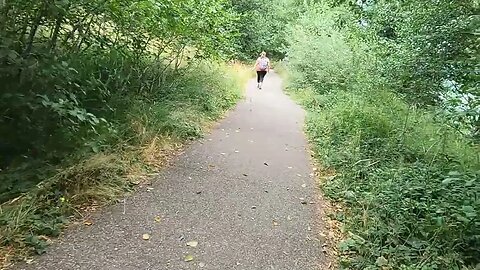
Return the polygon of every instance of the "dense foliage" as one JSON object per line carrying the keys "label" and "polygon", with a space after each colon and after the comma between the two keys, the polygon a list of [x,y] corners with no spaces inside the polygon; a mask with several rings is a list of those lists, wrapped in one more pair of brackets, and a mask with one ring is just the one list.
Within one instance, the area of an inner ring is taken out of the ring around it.
{"label": "dense foliage", "polygon": [[133,186],[131,176],[144,173],[144,163],[161,161],[164,154],[179,143],[202,135],[205,126],[235,104],[240,96],[247,74],[240,68],[220,63],[235,53],[238,34],[236,25],[239,15],[226,0],[98,1],[7,0],[0,3],[0,204],[0,265],[11,247],[33,249],[41,253],[44,249],[46,237],[58,235],[67,217],[79,206],[90,203],[110,202]]}
{"label": "dense foliage", "polygon": [[280,0],[265,2],[250,0],[145,0],[141,1],[97,0],[7,0],[0,3],[0,202],[10,201],[0,206],[0,245],[12,247],[28,247],[42,253],[46,236],[57,235],[73,208],[88,202],[110,201],[133,185],[126,177],[151,153],[164,153],[168,144],[200,136],[205,123],[219,116],[236,102],[243,82],[241,70],[217,63],[227,59],[252,59],[263,49],[274,58],[283,58],[289,74],[289,90],[308,109],[307,130],[318,158],[327,169],[336,172],[322,185],[326,195],[347,207],[335,217],[344,223],[347,238],[340,245],[342,267],[352,269],[470,269],[480,262],[480,160],[478,147],[480,119],[478,1],[382,0]]}
{"label": "dense foliage", "polygon": [[480,159],[478,145],[479,110],[478,79],[478,32],[473,23],[479,7],[472,1],[413,1],[376,1],[308,3],[308,8],[299,8],[299,19],[290,24],[287,68],[290,75],[290,92],[299,98],[310,113],[307,120],[307,130],[318,158],[326,168],[334,169],[335,173],[326,177],[323,186],[326,195],[346,206],[344,211],[337,213],[336,218],[343,222],[347,237],[339,246],[342,256],[340,267],[351,269],[453,269],[475,268],[480,261]]}
{"label": "dense foliage", "polygon": [[237,24],[238,36],[236,43],[236,47],[235,56],[240,59],[246,60],[254,58],[262,51],[268,52],[269,56],[278,59],[285,57],[286,47],[286,26],[295,13],[295,9],[291,9],[291,0],[279,0],[267,2],[248,0],[232,0],[233,8],[239,16]]}
{"label": "dense foliage", "polygon": [[0,102],[1,169],[11,172],[27,171],[28,175],[7,175],[7,179],[2,178],[0,201],[7,199],[22,189],[22,185],[28,183],[24,178],[37,182],[45,177],[45,165],[57,165],[68,155],[79,150],[98,152],[118,141],[134,135],[129,122],[137,116],[131,114],[139,106],[145,109],[158,103],[166,104],[179,97],[178,92],[180,88],[178,77],[190,72],[198,72],[191,64],[197,59],[231,54],[234,34],[229,23],[234,16],[222,1],[33,1],[7,1],[1,10],[0,30],[0,84],[2,88]]}

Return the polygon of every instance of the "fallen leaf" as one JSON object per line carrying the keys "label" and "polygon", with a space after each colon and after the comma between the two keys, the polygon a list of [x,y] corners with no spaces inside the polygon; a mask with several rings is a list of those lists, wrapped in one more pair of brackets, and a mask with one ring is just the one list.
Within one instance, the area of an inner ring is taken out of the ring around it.
{"label": "fallen leaf", "polygon": [[154,219],[156,223],[160,223],[161,221],[161,217],[160,216],[156,216]]}
{"label": "fallen leaf", "polygon": [[188,241],[186,245],[192,247],[196,247],[198,244],[198,242],[196,241],[190,241],[189,243]]}
{"label": "fallen leaf", "polygon": [[279,225],[277,221],[273,220],[273,222],[272,220],[273,226],[278,226]]}
{"label": "fallen leaf", "polygon": [[252,206],[252,209],[256,209],[256,206]]}
{"label": "fallen leaf", "polygon": [[298,177],[302,177],[302,175],[301,174],[297,174]]}
{"label": "fallen leaf", "polygon": [[306,187],[306,184],[304,184],[300,185],[304,188]]}
{"label": "fallen leaf", "polygon": [[221,153],[221,155],[226,155],[226,153]]}
{"label": "fallen leaf", "polygon": [[84,225],[89,226],[93,225],[93,222],[89,220],[85,221],[84,220]]}
{"label": "fallen leaf", "polygon": [[185,262],[188,262],[193,261],[194,257],[191,255],[187,255],[184,259]]}
{"label": "fallen leaf", "polygon": [[239,153],[239,151],[237,150],[235,150],[235,153]]}
{"label": "fallen leaf", "polygon": [[287,220],[290,221],[292,220],[291,216],[287,216]]}
{"label": "fallen leaf", "polygon": [[201,268],[205,267],[205,263],[201,262],[199,263],[199,267],[201,267]]}
{"label": "fallen leaf", "polygon": [[148,234],[143,234],[142,236],[143,240],[149,240],[150,239],[150,235]]}
{"label": "fallen leaf", "polygon": [[288,169],[292,169],[294,167],[289,166]]}
{"label": "fallen leaf", "polygon": [[140,179],[133,179],[135,180],[131,180],[130,183],[134,185],[138,185],[142,182],[141,181]]}

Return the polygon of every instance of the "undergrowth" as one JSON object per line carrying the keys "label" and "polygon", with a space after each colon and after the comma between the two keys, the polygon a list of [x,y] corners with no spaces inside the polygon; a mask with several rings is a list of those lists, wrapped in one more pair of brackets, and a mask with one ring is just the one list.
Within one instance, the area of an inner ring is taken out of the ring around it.
{"label": "undergrowth", "polygon": [[[480,153],[474,137],[462,134],[433,106],[426,106],[418,96],[416,102],[406,97],[402,89],[392,88],[390,80],[397,79],[395,74],[384,74],[388,71],[381,65],[385,60],[373,52],[375,38],[358,35],[358,25],[346,26],[341,24],[352,14],[347,7],[329,8],[320,4],[305,13],[290,30],[288,58],[284,64],[289,81],[287,89],[307,110],[306,130],[316,157],[325,170],[337,172],[322,183],[322,188],[326,196],[341,206],[343,211],[336,213],[335,218],[342,222],[346,239],[339,244],[340,255],[339,262],[342,269],[432,269],[474,269],[480,265]],[[418,87],[417,92],[425,90]]]}
{"label": "undergrowth", "polygon": [[[7,265],[13,260],[27,257],[34,253],[40,254],[44,252],[51,238],[59,235],[64,227],[73,219],[82,217],[86,210],[112,203],[122,195],[133,190],[146,175],[155,171],[165,163],[179,147],[187,141],[202,136],[211,123],[219,118],[238,101],[242,94],[243,88],[249,76],[248,71],[241,65],[226,65],[203,62],[190,68],[180,75],[181,79],[172,84],[161,99],[149,100],[126,100],[130,109],[122,116],[123,120],[109,126],[125,133],[114,135],[122,139],[112,140],[106,138],[95,141],[99,149],[82,153],[74,153],[58,164],[52,167],[46,178],[33,186],[28,186],[21,195],[7,201],[0,206],[0,263]],[[23,172],[19,169],[14,172],[3,172],[2,177],[6,179],[10,177],[21,177]]]}
{"label": "undergrowth", "polygon": [[436,122],[429,112],[409,107],[402,100],[385,90],[366,97],[356,92],[341,92],[319,95],[310,90],[291,90],[309,111],[306,127],[307,133],[313,144],[317,159],[327,168],[335,168],[336,176],[322,184],[325,194],[331,199],[343,205],[346,210],[335,217],[343,223],[349,237],[338,246],[343,255],[341,265],[347,269],[462,269],[466,266],[475,267],[480,255],[480,217],[477,212],[480,207],[480,186],[478,182],[480,172],[479,149],[446,125]]}

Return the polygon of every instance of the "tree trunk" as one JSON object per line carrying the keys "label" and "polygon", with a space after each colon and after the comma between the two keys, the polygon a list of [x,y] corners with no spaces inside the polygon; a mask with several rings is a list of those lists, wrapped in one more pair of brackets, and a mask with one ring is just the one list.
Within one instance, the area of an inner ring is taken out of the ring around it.
{"label": "tree trunk", "polygon": [[61,25],[63,21],[64,17],[63,15],[59,15],[59,16],[56,21],[55,28],[54,28],[50,44],[50,51],[53,52],[54,52],[56,47],[58,36],[60,31]]}
{"label": "tree trunk", "polygon": [[42,18],[44,14],[45,8],[44,10],[45,4],[39,8],[37,17],[35,19],[32,26],[31,27],[29,35],[27,42],[27,45],[22,55],[23,55],[24,58],[28,56],[30,53],[31,52],[35,36],[39,26],[42,20]]}

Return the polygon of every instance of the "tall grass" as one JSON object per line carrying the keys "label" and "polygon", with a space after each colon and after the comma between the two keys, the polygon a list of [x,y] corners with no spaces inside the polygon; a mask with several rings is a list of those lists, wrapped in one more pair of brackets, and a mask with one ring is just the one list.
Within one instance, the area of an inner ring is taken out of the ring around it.
{"label": "tall grass", "polygon": [[27,190],[21,195],[0,205],[0,257],[4,257],[5,265],[13,259],[28,255],[32,252],[43,253],[51,237],[58,236],[65,225],[74,217],[81,217],[85,210],[111,203],[124,194],[133,190],[138,183],[150,173],[165,164],[172,155],[185,142],[203,135],[211,123],[223,115],[225,111],[232,107],[242,95],[245,84],[250,74],[242,65],[229,65],[206,62],[201,62],[182,72],[180,79],[164,90],[165,96],[151,101],[145,100],[126,100],[130,109],[123,114],[122,120],[112,124],[111,128],[124,132],[114,139],[106,135],[99,150],[82,153],[76,153],[55,167],[57,172]]}
{"label": "tall grass", "polygon": [[[287,67],[290,82],[288,90],[308,111],[306,129],[317,158],[324,167],[337,173],[322,183],[323,190],[329,198],[345,206],[343,212],[337,213],[336,218],[343,223],[346,239],[339,244],[341,267],[345,269],[473,269],[480,261],[480,152],[478,146],[448,125],[432,111],[411,105],[388,88],[374,67],[377,59],[356,40],[351,40],[340,28],[311,19],[328,20],[328,12],[335,14],[340,11],[314,11],[303,18],[292,33],[290,58]],[[334,55],[330,53],[332,47],[339,51]],[[314,38],[315,35],[327,36],[331,38]],[[347,55],[352,57],[335,57],[335,55]],[[313,57],[319,57],[317,61],[310,61]],[[328,27],[323,30],[318,24]]]}

